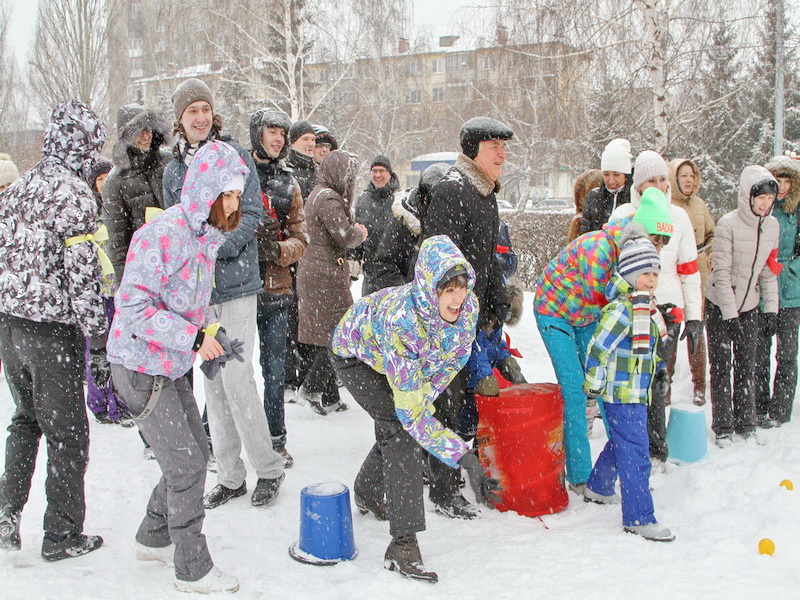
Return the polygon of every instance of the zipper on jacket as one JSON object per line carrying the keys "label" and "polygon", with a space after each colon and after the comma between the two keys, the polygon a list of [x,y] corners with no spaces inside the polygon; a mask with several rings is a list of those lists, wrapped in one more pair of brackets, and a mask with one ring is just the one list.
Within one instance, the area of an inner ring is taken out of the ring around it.
{"label": "zipper on jacket", "polygon": [[761,230],[762,226],[762,218],[759,218],[759,222],[757,230],[757,237],[755,250],[753,262],[752,262],[750,275],[743,299],[736,313],[740,313],[746,301],[750,291],[750,287],[754,276],[754,270],[757,260],[760,243]]}

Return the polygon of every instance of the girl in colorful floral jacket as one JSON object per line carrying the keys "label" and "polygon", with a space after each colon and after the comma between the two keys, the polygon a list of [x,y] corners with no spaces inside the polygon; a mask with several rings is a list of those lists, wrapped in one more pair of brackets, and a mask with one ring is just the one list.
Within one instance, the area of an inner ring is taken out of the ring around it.
{"label": "girl in colorful floral jacket", "polygon": [[387,550],[384,566],[409,578],[437,582],[438,576],[424,568],[415,534],[425,529],[423,497],[423,449],[453,469],[465,468],[478,501],[500,500],[492,493],[500,488],[497,481],[486,476],[476,456],[458,435],[435,418],[433,402],[465,365],[469,357],[478,315],[478,301],[472,290],[475,279],[474,270],[448,236],[440,235],[426,239],[421,246],[412,283],[381,290],[358,300],[341,319],[332,336],[332,362],[339,376],[355,399],[375,421],[376,442],[360,469],[354,485],[355,502],[364,515],[368,510],[381,520],[389,519],[393,539]]}
{"label": "girl in colorful floral jacket", "polygon": [[238,580],[222,572],[213,564],[202,530],[204,515],[202,502],[209,449],[189,377],[197,353],[209,362],[234,357],[231,345],[209,310],[217,253],[228,232],[236,228],[241,218],[239,200],[249,171],[235,148],[217,140],[200,147],[188,169],[180,201],[136,231],[129,247],[124,275],[115,298],[116,311],[110,330],[107,351],[116,388],[154,452],[163,476],[151,495],[146,514],[136,535],[135,556],[140,560],[174,564],[176,589],[189,592],[237,591]]}
{"label": "girl in colorful floral jacket", "polygon": [[618,268],[608,285],[606,295],[610,301],[603,310],[601,320],[588,346],[584,388],[588,396],[601,398],[603,404],[609,439],[594,466],[583,492],[585,500],[603,504],[617,504],[621,498],[615,494],[615,479],[620,478],[623,525],[625,530],[653,541],[671,541],[675,538],[668,529],[657,523],[649,487],[650,471],[647,406],[653,393],[665,391],[669,381],[666,365],[659,355],[657,347],[667,339],[667,326],[653,299],[661,266],[658,252],[649,240],[641,238],[624,244],[620,252]]}

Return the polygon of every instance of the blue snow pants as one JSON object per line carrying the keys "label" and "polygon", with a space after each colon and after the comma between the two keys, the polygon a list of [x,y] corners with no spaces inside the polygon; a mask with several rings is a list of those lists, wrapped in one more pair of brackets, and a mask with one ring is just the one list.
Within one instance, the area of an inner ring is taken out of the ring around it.
{"label": "blue snow pants", "polygon": [[615,481],[619,476],[621,488],[623,526],[642,525],[656,522],[652,497],[649,486],[649,478],[651,469],[647,423],[648,415],[646,404],[617,404],[604,402],[605,415],[610,438],[598,458],[587,483],[589,489],[599,494],[609,496],[615,493]]}
{"label": "blue snow pants", "polygon": [[597,323],[576,327],[565,319],[543,315],[536,311],[535,316],[540,334],[553,364],[564,402],[564,444],[566,456],[566,479],[573,484],[582,484],[586,482],[592,469],[591,452],[587,433],[586,410],[587,398],[583,391],[585,359],[588,345],[596,328]]}

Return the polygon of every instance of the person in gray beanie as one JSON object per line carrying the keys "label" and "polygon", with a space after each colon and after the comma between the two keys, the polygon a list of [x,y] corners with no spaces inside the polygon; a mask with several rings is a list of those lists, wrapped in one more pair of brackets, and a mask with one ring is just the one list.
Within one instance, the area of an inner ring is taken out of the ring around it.
{"label": "person in gray beanie", "polygon": [[227,233],[217,255],[214,287],[212,291],[210,311],[225,329],[230,339],[238,339],[244,343],[244,362],[230,361],[213,380],[204,377],[207,412],[217,466],[218,484],[204,497],[204,508],[212,509],[247,493],[245,467],[240,455],[243,447],[258,477],[257,484],[251,498],[252,505],[261,506],[274,500],[284,476],[283,459],[273,450],[263,404],[255,382],[253,363],[257,325],[257,297],[263,287],[259,269],[257,232],[262,222],[264,211],[257,171],[250,151],[221,133],[222,120],[213,110],[214,99],[208,87],[200,80],[188,80],[178,85],[172,97],[177,123],[175,129],[179,136],[171,161],[164,170],[163,191],[165,209],[178,204],[185,177],[195,152],[209,141],[217,140],[225,142],[234,148],[248,169],[240,201],[241,221],[235,229]]}

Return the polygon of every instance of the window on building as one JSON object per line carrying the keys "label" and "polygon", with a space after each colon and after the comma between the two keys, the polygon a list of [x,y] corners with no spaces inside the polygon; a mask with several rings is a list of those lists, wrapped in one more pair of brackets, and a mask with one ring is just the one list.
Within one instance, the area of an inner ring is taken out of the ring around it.
{"label": "window on building", "polygon": [[434,74],[440,74],[444,72],[444,59],[433,59],[431,62],[431,72]]}
{"label": "window on building", "polygon": [[159,39],[156,43],[154,49],[155,53],[162,53],[166,51],[166,44],[165,40],[161,39]]}
{"label": "window on building", "polygon": [[467,57],[465,53],[452,53],[447,55],[446,60],[446,67],[448,71],[454,71],[469,68]]}
{"label": "window on building", "polygon": [[481,57],[481,70],[489,70],[493,69],[495,65],[494,62],[494,57],[490,55],[486,54]]}
{"label": "window on building", "polygon": [[142,39],[138,37],[131,37],[129,40],[129,58],[137,58],[142,56]]}
{"label": "window on building", "polygon": [[161,33],[166,32],[167,28],[166,27],[166,20],[163,18],[159,18],[156,23],[155,31]]}
{"label": "window on building", "polygon": [[363,78],[368,79],[373,79],[375,75],[373,74],[375,73],[374,69],[372,65],[364,65],[362,68],[362,74]]}
{"label": "window on building", "polygon": [[421,72],[421,66],[420,62],[415,60],[410,62],[406,63],[406,74],[410,76],[418,76]]}
{"label": "window on building", "polygon": [[432,89],[432,102],[444,102],[444,89],[440,87],[436,87]]}
{"label": "window on building", "polygon": [[392,75],[392,65],[388,63],[384,65],[384,77],[389,79]]}
{"label": "window on building", "polygon": [[406,93],[406,104],[418,104],[422,102],[422,92],[419,90],[413,90]]}
{"label": "window on building", "polygon": [[136,79],[143,77],[143,58],[134,58],[131,62],[131,68],[130,77]]}

